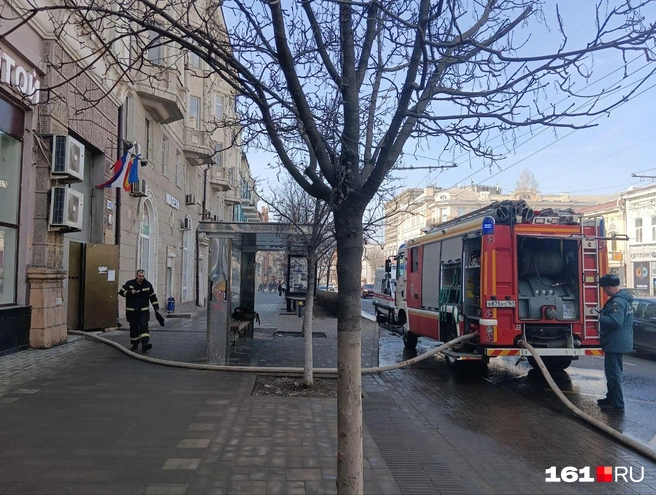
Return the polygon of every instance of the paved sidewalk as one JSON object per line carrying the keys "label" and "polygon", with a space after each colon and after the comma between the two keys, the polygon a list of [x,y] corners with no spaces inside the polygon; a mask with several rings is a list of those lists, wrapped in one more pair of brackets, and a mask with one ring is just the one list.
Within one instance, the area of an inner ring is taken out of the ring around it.
{"label": "paved sidewalk", "polygon": [[[158,366],[131,359],[109,346],[78,338],[65,345],[45,351],[26,351],[0,358],[0,494],[66,493],[185,494],[335,494],[336,460],[336,403],[335,399],[284,398],[251,396],[255,374],[197,371]],[[505,493],[656,493],[656,466],[588,427],[484,382],[462,383],[446,378],[443,359],[429,359],[410,369],[363,377],[365,488],[366,494]],[[231,364],[302,366],[302,338],[278,332],[300,332],[300,317],[280,313],[277,300],[271,300],[261,313],[263,319],[252,340],[240,340],[231,356]],[[205,354],[204,314],[200,312],[189,320],[169,320],[163,330],[153,329],[153,357],[203,363]],[[587,466],[599,465],[645,467],[645,478],[640,484],[592,483],[545,483],[546,467]],[[327,334],[314,339],[316,367],[336,365],[336,319],[315,318],[313,331]],[[363,366],[374,365],[378,358],[379,327],[363,318]],[[104,335],[128,346],[128,331],[113,331]]]}

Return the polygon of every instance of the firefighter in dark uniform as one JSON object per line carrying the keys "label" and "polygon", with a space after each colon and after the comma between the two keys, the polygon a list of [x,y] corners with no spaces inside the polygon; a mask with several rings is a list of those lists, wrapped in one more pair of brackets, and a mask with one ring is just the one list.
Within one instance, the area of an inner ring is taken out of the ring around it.
{"label": "firefighter in dark uniform", "polygon": [[623,411],[625,407],[622,390],[623,354],[633,351],[633,297],[630,291],[619,289],[620,281],[616,275],[606,274],[599,279],[599,285],[609,298],[600,312],[600,342],[605,355],[604,366],[607,383],[607,397],[598,401],[599,406],[603,409],[610,409]]}
{"label": "firefighter in dark uniform", "polygon": [[153,347],[149,342],[149,337],[148,324],[150,317],[149,304],[151,304],[156,312],[160,309],[155,291],[151,283],[145,279],[145,271],[141,269],[136,272],[136,278],[127,282],[121,289],[118,294],[126,298],[126,318],[129,324],[130,330],[130,340],[132,345],[131,350],[136,351],[140,341],[142,346],[142,351],[147,351]]}

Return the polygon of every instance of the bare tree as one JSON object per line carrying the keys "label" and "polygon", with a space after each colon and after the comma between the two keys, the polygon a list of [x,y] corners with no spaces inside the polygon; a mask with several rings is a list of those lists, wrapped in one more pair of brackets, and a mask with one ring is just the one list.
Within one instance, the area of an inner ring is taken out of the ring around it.
{"label": "bare tree", "polygon": [[523,169],[516,181],[516,191],[539,192],[539,183],[534,175],[531,170],[527,169]]}
{"label": "bare tree", "polygon": [[[299,236],[303,238],[308,265],[307,294],[303,325],[305,359],[304,360],[304,385],[310,388],[313,384],[313,370],[312,325],[314,309],[314,297],[317,278],[317,263],[327,252],[332,251],[335,244],[334,233],[331,210],[325,202],[311,196],[300,187],[290,176],[275,190],[271,199],[263,198],[268,204],[271,210],[276,212],[278,217],[299,227]],[[307,234],[300,227],[308,224],[312,225],[311,233]]]}
{"label": "bare tree", "polygon": [[[606,56],[605,69],[616,59],[618,67],[632,57],[653,61],[655,27],[651,13],[655,0],[598,2],[590,21],[590,36],[574,47],[557,4],[549,14],[556,19],[549,39],[561,38],[553,48],[530,45],[531,28],[544,23],[547,16],[538,0],[342,0],[315,2],[308,0],[228,0],[217,2],[178,0],[67,0],[45,5],[43,0],[26,0],[7,31],[37,16],[50,15],[56,36],[87,40],[76,65],[82,72],[105,62],[108,75],[119,85],[147,75],[155,82],[166,66],[154,71],[140,55],[153,46],[168,45],[195,53],[239,92],[244,142],[275,150],[282,166],[305,191],[329,205],[334,215],[338,256],[339,309],[338,320],[338,430],[337,487],[340,494],[363,493],[361,370],[360,273],[363,245],[363,214],[379,187],[412,139],[435,138],[445,150],[461,149],[478,158],[493,161],[506,150],[493,148],[488,137],[523,127],[538,126],[581,128],[591,125],[589,118],[604,115],[644,89],[643,82],[655,73],[651,69],[639,84],[595,91],[583,83],[592,75],[594,54],[616,53],[618,57]],[[88,94],[89,105],[98,100],[98,95]],[[70,79],[75,71],[60,71]],[[562,100],[549,97],[557,91]]]}

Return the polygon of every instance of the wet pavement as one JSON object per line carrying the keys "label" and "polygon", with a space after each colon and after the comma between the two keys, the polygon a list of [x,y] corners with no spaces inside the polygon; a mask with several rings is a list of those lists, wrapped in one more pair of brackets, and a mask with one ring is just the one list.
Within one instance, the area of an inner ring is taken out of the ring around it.
{"label": "wet pavement", "polygon": [[[335,493],[336,458],[336,402],[332,399],[318,399],[250,396],[255,374],[196,371],[157,366],[134,360],[106,345],[77,338],[69,344],[45,351],[28,351],[0,358],[0,493],[253,493]],[[656,493],[656,465],[542,400],[554,394],[531,382],[528,371],[495,362],[484,379],[452,376],[442,358],[436,356],[407,369],[363,377],[363,427],[365,462],[365,494],[494,493]],[[280,300],[262,297],[262,323],[252,340],[238,341],[230,362],[236,364],[302,363],[302,337],[278,336],[279,331],[300,333],[300,318],[278,313]],[[164,330],[153,329],[153,357],[193,362],[204,361],[203,311],[191,319],[168,322]],[[596,466],[625,466],[645,470],[641,483],[546,483],[544,471],[550,467],[590,467],[594,477]],[[405,358],[400,336],[363,319],[363,362],[385,364]],[[332,365],[336,360],[336,319],[323,317],[314,320],[312,329],[327,336],[314,339],[316,366]],[[104,335],[128,345],[128,332],[116,331]],[[418,351],[431,347],[433,343],[422,339]],[[585,380],[572,372],[572,384]]]}

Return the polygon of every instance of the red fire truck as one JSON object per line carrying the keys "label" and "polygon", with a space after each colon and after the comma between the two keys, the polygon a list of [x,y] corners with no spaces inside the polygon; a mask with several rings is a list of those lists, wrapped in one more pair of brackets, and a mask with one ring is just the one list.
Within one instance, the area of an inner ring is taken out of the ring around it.
{"label": "red fire truck", "polygon": [[607,272],[607,250],[602,219],[584,219],[570,209],[534,211],[523,201],[502,201],[430,228],[424,235],[407,241],[397,256],[395,318],[402,325],[406,349],[415,349],[419,335],[446,342],[464,334],[478,332],[477,338],[443,352],[450,368],[485,365],[492,356],[528,356],[532,362],[529,352],[517,345],[523,339],[537,349],[550,371],[562,371],[581,355],[600,355],[598,308],[606,301],[597,284],[599,274]]}

